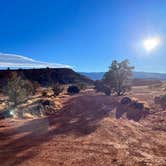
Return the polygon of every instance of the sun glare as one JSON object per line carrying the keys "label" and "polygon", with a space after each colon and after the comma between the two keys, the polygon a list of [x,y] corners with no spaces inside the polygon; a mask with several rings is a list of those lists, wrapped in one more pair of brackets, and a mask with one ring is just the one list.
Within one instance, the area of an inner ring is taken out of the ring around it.
{"label": "sun glare", "polygon": [[155,37],[153,38],[149,38],[144,40],[143,42],[143,46],[146,51],[149,52],[153,51],[156,47],[157,48],[161,41],[159,37]]}

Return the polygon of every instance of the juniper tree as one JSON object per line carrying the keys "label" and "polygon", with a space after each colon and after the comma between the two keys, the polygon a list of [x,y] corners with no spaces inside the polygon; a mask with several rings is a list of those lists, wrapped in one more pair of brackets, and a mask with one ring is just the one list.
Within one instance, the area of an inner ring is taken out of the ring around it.
{"label": "juniper tree", "polygon": [[129,66],[129,61],[127,60],[121,61],[123,62],[118,62],[115,60],[114,60],[109,68],[108,72],[105,73],[103,77],[103,79],[104,83],[110,86],[112,92],[117,94],[118,96],[123,95],[126,91],[130,89],[131,85],[130,82],[131,84],[132,69],[134,69],[134,67],[133,66]]}

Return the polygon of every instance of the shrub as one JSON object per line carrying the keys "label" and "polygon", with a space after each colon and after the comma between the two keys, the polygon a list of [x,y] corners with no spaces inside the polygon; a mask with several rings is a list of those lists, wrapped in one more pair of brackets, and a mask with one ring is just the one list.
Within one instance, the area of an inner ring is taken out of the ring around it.
{"label": "shrub", "polygon": [[80,92],[80,90],[78,86],[74,85],[70,86],[69,86],[67,90],[68,93],[71,94],[76,94]]}
{"label": "shrub", "polygon": [[104,86],[102,81],[100,80],[96,80],[94,84],[95,86],[95,90],[98,92],[102,92],[103,86]]}
{"label": "shrub", "polygon": [[57,83],[53,85],[52,90],[54,94],[54,96],[58,96],[62,91],[63,93],[64,87],[65,86],[58,84],[60,83]]}
{"label": "shrub", "polygon": [[108,86],[104,86],[103,92],[106,93],[104,94],[109,96],[111,93],[111,91],[109,87]]}
{"label": "shrub", "polygon": [[18,74],[14,72],[11,77],[8,81],[7,85],[4,89],[4,93],[9,97],[9,101],[13,103],[14,105],[15,106],[24,101],[28,96],[33,94],[34,92],[34,88],[30,82],[21,78],[21,77],[17,75]]}
{"label": "shrub", "polygon": [[161,96],[161,101],[166,102],[166,94],[164,95]]}
{"label": "shrub", "polygon": [[45,89],[43,92],[42,90],[42,95],[43,97],[47,97],[48,95],[47,91]]}
{"label": "shrub", "polygon": [[86,89],[86,86],[88,86],[84,83],[78,83],[77,86],[78,86],[80,90],[82,90]]}
{"label": "shrub", "polygon": [[25,88],[27,88],[27,92],[28,91],[32,94],[30,95],[34,95],[36,93],[36,89],[37,89],[36,85],[33,85],[35,84],[30,81],[26,81],[26,85],[29,85]]}
{"label": "shrub", "polygon": [[110,95],[111,94],[111,90],[108,86],[104,85],[102,81],[97,80],[95,83],[95,88],[97,92],[102,92],[106,94],[106,95]]}
{"label": "shrub", "polygon": [[35,90],[36,91],[39,87],[40,89],[40,84],[37,82],[35,81],[32,83]]}
{"label": "shrub", "polygon": [[166,94],[158,97],[154,97],[156,98],[154,100],[156,104],[160,104],[160,106],[164,109],[166,109]]}

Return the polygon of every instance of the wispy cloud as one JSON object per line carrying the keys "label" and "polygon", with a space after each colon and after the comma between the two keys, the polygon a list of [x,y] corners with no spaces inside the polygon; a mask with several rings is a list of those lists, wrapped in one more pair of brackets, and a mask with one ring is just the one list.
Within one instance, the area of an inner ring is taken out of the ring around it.
{"label": "wispy cloud", "polygon": [[32,59],[21,55],[11,54],[0,53],[0,68],[4,68],[8,67],[13,68],[43,68],[47,67],[54,68],[71,68],[71,66],[61,64],[51,63],[43,62]]}

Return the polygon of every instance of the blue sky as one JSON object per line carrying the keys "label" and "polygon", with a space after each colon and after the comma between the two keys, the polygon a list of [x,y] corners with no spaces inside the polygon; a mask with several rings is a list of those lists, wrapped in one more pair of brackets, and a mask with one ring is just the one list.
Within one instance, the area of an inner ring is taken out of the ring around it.
{"label": "blue sky", "polygon": [[[3,66],[4,59],[6,60],[5,67],[8,63],[8,58],[4,56],[10,54],[11,56],[20,55],[32,59],[36,62],[51,64],[63,64],[71,66],[77,71],[106,71],[112,60],[116,59],[118,60],[129,59],[130,63],[135,66],[135,70],[139,71],[156,72],[166,72],[166,19],[166,0],[4,0],[6,1],[0,0],[0,65]],[[142,46],[142,43],[145,38],[159,36],[162,42],[154,51],[147,53]]]}

